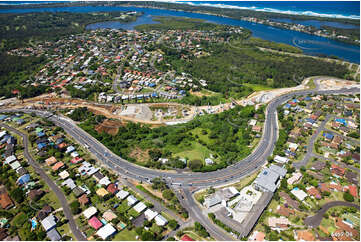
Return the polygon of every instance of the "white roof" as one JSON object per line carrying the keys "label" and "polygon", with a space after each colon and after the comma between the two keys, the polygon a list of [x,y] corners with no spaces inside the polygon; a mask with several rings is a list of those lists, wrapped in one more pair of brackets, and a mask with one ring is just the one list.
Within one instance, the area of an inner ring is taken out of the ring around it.
{"label": "white roof", "polygon": [[59,176],[63,179],[65,179],[69,177],[69,173],[65,170],[61,172],[60,171]]}
{"label": "white roof", "polygon": [[76,151],[75,151],[70,154],[73,158],[80,156],[79,155],[77,151]]}
{"label": "white roof", "polygon": [[232,186],[228,188],[231,193],[235,195],[240,193],[239,192],[235,187],[234,187]]}
{"label": "white roof", "polygon": [[291,193],[296,196],[296,198],[300,200],[301,201],[303,201],[307,196],[307,195],[304,191],[299,189],[297,190],[293,190],[295,189],[291,190]]}
{"label": "white roof", "polygon": [[41,225],[42,225],[45,231],[47,231],[54,227],[55,225],[56,227],[56,219],[54,215],[50,215],[48,216],[41,221]]}
{"label": "white roof", "polygon": [[20,167],[21,167],[21,163],[20,165],[19,161],[16,161],[10,164],[11,168],[15,170]]}
{"label": "white roof", "polygon": [[292,143],[290,143],[289,146],[290,149],[297,149],[298,148],[298,144]]}
{"label": "white roof", "polygon": [[65,185],[71,189],[71,190],[75,188],[76,186],[74,182],[71,178],[69,178],[63,182],[62,185],[63,187]]}
{"label": "white roof", "polygon": [[257,121],[258,120],[252,119],[249,121],[249,125],[253,126],[256,125]]}
{"label": "white roof", "polygon": [[99,180],[99,184],[107,186],[108,185],[111,183],[108,177],[107,176],[103,177],[103,178]]}
{"label": "white roof", "polygon": [[154,219],[158,214],[157,212],[150,210],[152,209],[147,209],[144,213],[144,214],[148,221],[150,221]]}
{"label": "white roof", "polygon": [[108,237],[116,232],[116,229],[109,223],[108,223],[97,231],[96,234],[104,240],[106,240]]}
{"label": "white roof", "polygon": [[131,195],[127,197],[128,205],[130,206],[134,204],[138,201],[137,198],[136,198],[132,195]]}
{"label": "white roof", "polygon": [[117,197],[122,200],[126,198],[129,194],[129,192],[127,191],[121,190],[116,194],[116,198]]}
{"label": "white roof", "polygon": [[139,213],[143,211],[143,210],[147,208],[147,206],[142,202],[140,202],[134,206],[134,210]]}
{"label": "white roof", "polygon": [[96,208],[93,206],[90,207],[84,211],[83,212],[84,217],[86,217],[88,219],[97,213],[97,208]]}
{"label": "white roof", "polygon": [[288,184],[293,184],[297,181],[302,177],[302,173],[298,172],[294,173],[293,173],[292,177],[288,178],[287,181]]}
{"label": "white roof", "polygon": [[3,131],[1,131],[0,134],[0,138],[2,138],[5,134],[6,136],[7,131],[5,130]]}
{"label": "white roof", "polygon": [[278,163],[286,163],[290,160],[286,157],[282,157],[277,155],[274,157],[274,161],[276,161]]}
{"label": "white roof", "polygon": [[8,157],[5,159],[5,164],[9,164],[14,161],[17,160],[16,156],[14,155],[12,155]]}
{"label": "white roof", "polygon": [[163,226],[167,224],[168,223],[167,219],[165,219],[162,215],[158,214],[155,218],[155,221],[158,226]]}

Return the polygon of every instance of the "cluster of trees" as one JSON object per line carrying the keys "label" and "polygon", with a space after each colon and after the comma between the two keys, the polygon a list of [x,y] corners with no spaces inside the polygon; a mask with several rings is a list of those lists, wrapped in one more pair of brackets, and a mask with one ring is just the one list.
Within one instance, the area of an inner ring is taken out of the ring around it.
{"label": "cluster of trees", "polygon": [[[138,164],[148,167],[165,169],[168,167],[184,168],[184,164],[174,157],[175,150],[180,151],[192,149],[194,143],[198,143],[211,151],[214,155],[219,157],[220,162],[215,163],[214,165],[204,166],[202,161],[193,160],[188,164],[192,170],[205,172],[223,168],[230,164],[232,164],[247,156],[252,151],[248,146],[252,139],[252,133],[251,129],[248,125],[248,121],[257,113],[260,121],[264,120],[264,107],[260,107],[257,112],[253,106],[244,107],[238,106],[235,108],[218,114],[210,115],[203,115],[187,123],[178,125],[161,127],[152,129],[148,126],[135,123],[127,123],[127,125],[119,127],[117,134],[113,136],[106,133],[98,133],[94,128],[99,122],[99,116],[92,115],[82,109],[81,112],[88,117],[79,125],[85,130],[109,148],[116,154],[132,162],[137,162],[130,154],[137,147],[143,150],[147,150],[151,159],[147,162]],[[207,131],[207,140],[202,139],[197,135],[192,133],[197,127]],[[170,164],[163,164],[157,160],[161,157],[170,158]],[[73,112],[78,114],[78,111]]]}
{"label": "cluster of trees", "polygon": [[[85,29],[86,25],[97,22],[108,21],[113,20],[120,16],[121,12],[113,11],[111,12],[100,12],[96,14],[88,13],[62,12],[51,13],[47,12],[27,13],[20,14],[18,13],[8,13],[0,15],[0,36],[2,36],[1,40],[0,51],[12,49],[24,46],[27,46],[29,41],[32,43],[35,41],[52,40],[57,40],[62,37],[83,32]],[[124,20],[118,19],[115,21],[122,21]]]}
{"label": "cluster of trees", "polygon": [[188,213],[181,205],[178,199],[175,194],[167,185],[161,178],[154,178],[152,181],[152,188],[155,190],[161,191],[162,193],[162,197],[168,201],[167,207],[178,212],[179,214],[185,218],[188,218]]}

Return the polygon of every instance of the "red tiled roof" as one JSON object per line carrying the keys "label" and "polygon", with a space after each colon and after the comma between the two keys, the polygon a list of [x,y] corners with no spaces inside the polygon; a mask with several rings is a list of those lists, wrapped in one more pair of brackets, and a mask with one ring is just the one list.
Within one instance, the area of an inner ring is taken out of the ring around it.
{"label": "red tiled roof", "polygon": [[181,238],[181,241],[194,241],[192,238],[185,234],[185,236],[184,234]]}
{"label": "red tiled roof", "polygon": [[88,224],[92,227],[97,230],[101,227],[102,227],[103,224],[101,222],[96,216],[93,216],[88,222]]}

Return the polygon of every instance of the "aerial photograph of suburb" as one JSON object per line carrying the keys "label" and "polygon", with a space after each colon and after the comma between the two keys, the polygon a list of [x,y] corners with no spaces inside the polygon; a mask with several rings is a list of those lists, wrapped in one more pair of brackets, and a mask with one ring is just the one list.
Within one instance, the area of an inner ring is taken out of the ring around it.
{"label": "aerial photograph of suburb", "polygon": [[67,1],[36,1],[0,0],[0,241],[360,241],[360,1],[180,1],[172,0],[138,1]]}

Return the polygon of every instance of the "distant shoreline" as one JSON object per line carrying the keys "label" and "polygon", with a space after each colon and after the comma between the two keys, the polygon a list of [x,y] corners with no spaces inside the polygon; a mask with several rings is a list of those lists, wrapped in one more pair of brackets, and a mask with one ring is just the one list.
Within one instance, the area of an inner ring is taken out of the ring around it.
{"label": "distant shoreline", "polygon": [[272,13],[290,15],[296,15],[312,17],[328,18],[341,19],[346,19],[359,20],[361,16],[351,15],[346,15],[334,13],[322,13],[310,11],[300,11],[284,10],[273,8],[268,8],[246,7],[242,7],[234,5],[229,5],[216,3],[212,4],[208,3],[204,3],[200,2],[196,4],[191,2],[174,2],[180,4],[184,4],[197,7],[212,7],[226,9],[244,10],[260,12]]}
{"label": "distant shoreline", "polygon": [[[205,8],[210,7],[210,8],[247,11],[263,13],[276,14],[284,15],[290,17],[298,17],[296,16],[305,17],[308,19],[313,19],[323,21],[328,21],[332,20],[336,22],[339,22],[343,20],[360,20],[360,16],[352,15],[347,15],[332,13],[319,13],[311,11],[301,11],[283,10],[271,8],[265,8],[239,7],[235,5],[201,3],[197,4],[190,2],[154,2],[157,3],[163,3],[173,5],[177,5],[177,4],[200,8]],[[47,7],[70,6],[90,6],[95,5],[112,6],[129,6],[151,8],[140,2],[95,2],[97,1],[91,2],[59,2],[49,1],[47,2],[33,2],[23,3],[19,2],[9,3],[0,3],[0,9],[4,9],[4,7],[17,8],[32,8]],[[151,7],[157,9],[167,9],[169,8],[157,7]]]}

